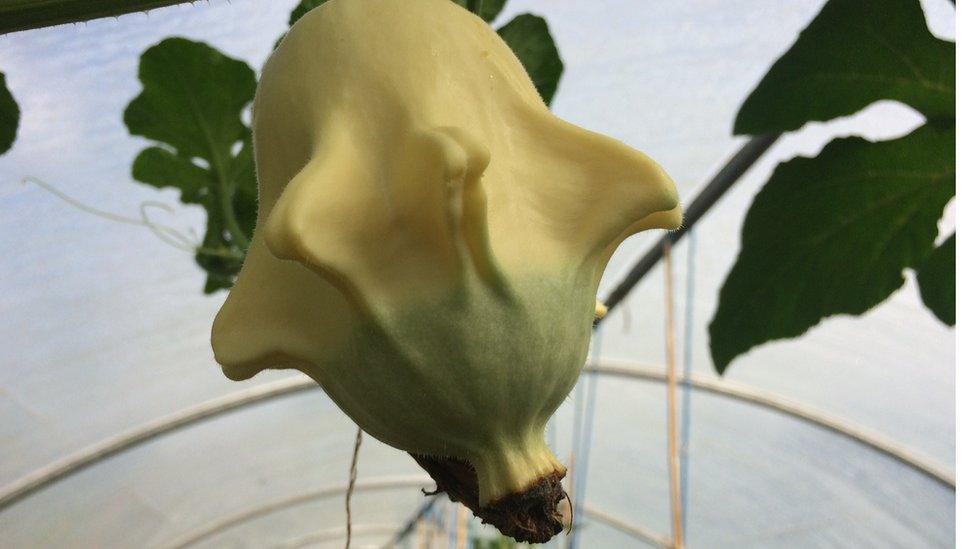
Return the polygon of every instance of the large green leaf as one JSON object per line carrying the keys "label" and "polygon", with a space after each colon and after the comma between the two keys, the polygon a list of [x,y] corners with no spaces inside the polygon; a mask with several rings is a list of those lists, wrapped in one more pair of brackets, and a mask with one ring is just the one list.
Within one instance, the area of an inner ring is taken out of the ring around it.
{"label": "large green leaf", "polygon": [[254,225],[257,195],[250,130],[241,120],[242,111],[252,100],[256,87],[255,73],[246,63],[230,58],[208,45],[180,38],[168,38],[145,51],[140,60],[139,77],[144,89],[126,108],[123,119],[132,134],[147,137],[157,143],[139,153],[133,164],[133,179],[161,188],[170,187],[180,189],[183,202],[203,205],[207,213],[207,230],[196,260],[209,274],[206,289],[210,291],[230,284],[238,271]]}
{"label": "large green leaf", "polygon": [[829,0],[820,13],[800,35],[797,41],[773,66],[741,107],[733,128],[736,134],[759,134],[794,130],[809,121],[822,121],[854,113],[877,100],[888,99],[902,102],[916,109],[930,119],[950,120],[954,118],[955,92],[955,44],[935,38],[929,31],[918,0]]}
{"label": "large green leaf", "polygon": [[928,256],[945,206],[954,194],[955,133],[927,125],[902,138],[876,144],[860,138],[839,139],[828,144],[817,158],[797,158],[780,165],[755,199],[744,222],[741,252],[721,290],[719,307],[710,326],[712,356],[717,369],[722,372],[735,357],[766,341],[798,336],[825,317],[837,314],[861,314],[880,302],[903,284],[903,271]]}
{"label": "large green leaf", "polygon": [[[545,103],[549,105],[555,93],[564,67],[555,43],[549,31],[547,23],[542,17],[526,13],[517,16],[496,31],[521,61]],[[504,8],[507,0],[481,0],[480,7],[478,0],[452,0],[457,4],[481,15],[486,22],[491,23]]]}
{"label": "large green leaf", "polygon": [[144,52],[140,60],[138,75],[144,89],[125,109],[124,120],[131,133],[164,143],[173,148],[180,157],[186,159],[199,158],[208,163],[213,170],[224,170],[231,161],[231,149],[247,132],[241,118],[242,109],[252,100],[256,86],[254,71],[245,63],[228,57],[206,44],[181,38],[168,38]]}
{"label": "large green leaf", "polygon": [[19,121],[20,113],[18,106],[6,84],[5,74],[0,71],[0,155],[9,150],[14,142]]}
{"label": "large green leaf", "polygon": [[930,255],[917,268],[917,279],[922,299],[925,304],[941,321],[950,326],[955,326],[955,310],[956,298],[955,285],[956,281],[955,272],[955,233],[941,245],[934,249]]}
{"label": "large green leaf", "polygon": [[556,91],[563,69],[563,64],[554,41],[549,32],[546,22],[543,18],[530,14],[522,14],[517,16],[497,31],[518,57],[527,71],[540,95],[548,106]]}

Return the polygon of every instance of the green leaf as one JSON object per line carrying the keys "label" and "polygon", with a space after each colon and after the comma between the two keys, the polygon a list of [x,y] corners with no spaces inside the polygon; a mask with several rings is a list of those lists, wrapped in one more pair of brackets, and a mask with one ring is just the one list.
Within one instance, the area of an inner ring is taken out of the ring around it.
{"label": "green leaf", "polygon": [[4,153],[10,149],[14,142],[19,121],[20,113],[17,103],[7,87],[5,74],[0,71],[0,154]]}
{"label": "green leaf", "polygon": [[231,163],[230,175],[235,191],[233,201],[233,209],[237,220],[242,230],[249,238],[253,233],[257,219],[258,207],[258,185],[255,166],[253,144],[250,132],[249,131],[242,148]]}
{"label": "green leaf", "polygon": [[545,103],[549,105],[555,93],[563,70],[563,65],[555,43],[549,32],[546,22],[543,18],[530,14],[523,14],[516,17],[497,31],[521,61]]}
{"label": "green leaf", "polygon": [[243,260],[243,251],[236,248],[229,242],[224,231],[217,218],[208,215],[206,232],[202,243],[195,257],[196,263],[208,273],[203,293],[209,294],[218,290],[231,287],[242,266]]}
{"label": "green leaf", "polygon": [[195,165],[188,160],[160,147],[149,147],[139,153],[133,163],[132,170],[133,178],[158,188],[175,187],[181,191],[181,199],[184,203],[205,204],[212,182],[210,171]]}
{"label": "green leaf", "polygon": [[[481,17],[485,22],[489,23],[493,22],[500,12],[503,10],[507,0],[481,0],[480,13]],[[454,3],[475,13],[477,0],[453,0]]]}
{"label": "green leaf", "polygon": [[956,321],[955,316],[955,304],[956,300],[955,283],[955,232],[941,245],[936,247],[926,259],[917,266],[917,279],[922,300],[938,319],[947,325],[954,326]]}
{"label": "green leaf", "polygon": [[741,253],[721,289],[719,306],[709,328],[711,351],[715,366],[721,373],[735,357],[764,342],[798,336],[827,316],[838,314],[859,315],[879,303],[903,284],[903,269],[915,265],[929,254],[945,206],[955,192],[955,133],[926,125],[897,140],[874,143],[856,137],[834,140],[815,158],[799,157],[780,165],[755,199],[743,224]]}
{"label": "green leaf", "polygon": [[773,66],[742,106],[735,121],[735,134],[759,134],[794,130],[809,121],[822,121],[854,113],[876,101],[886,99],[900,101],[916,109],[931,120],[953,120],[955,111],[955,44],[935,38],[929,31],[918,0],[830,0],[793,45]]}
{"label": "green leaf", "polygon": [[228,289],[232,287],[234,282],[234,277],[223,277],[212,274],[208,274],[204,288],[204,293],[208,295],[223,289]]}
{"label": "green leaf", "polygon": [[315,8],[327,2],[329,0],[301,0],[291,13],[289,19],[289,26],[293,25],[305,14]]}
{"label": "green leaf", "polygon": [[[292,11],[290,15],[288,24],[290,29],[300,18],[313,9],[327,2],[329,0],[301,0]],[[284,33],[275,41],[274,48],[276,49],[280,43],[284,38]]]}
{"label": "green leaf", "polygon": [[482,0],[481,13],[482,19],[489,23],[493,22],[499,14],[504,8],[507,0]]}
{"label": "green leaf", "polygon": [[144,90],[125,108],[124,120],[130,132],[171,146],[178,155],[188,160],[199,157],[215,171],[225,170],[230,161],[232,148],[246,133],[246,128],[241,120],[241,111],[253,98],[256,87],[255,74],[246,63],[228,57],[206,44],[181,38],[168,38],[144,52],[140,60],[139,75]]}
{"label": "green leaf", "polygon": [[231,58],[205,44],[181,38],[168,38],[144,52],[140,60],[139,75],[144,90],[125,108],[124,121],[132,134],[144,136],[158,143],[140,152],[133,164],[133,178],[159,188],[171,187],[180,189],[183,202],[203,205],[207,214],[207,229],[196,262],[208,272],[207,292],[230,285],[240,268],[256,218],[257,189],[250,129],[241,121],[242,110],[252,101],[256,87],[255,73],[246,63]]}

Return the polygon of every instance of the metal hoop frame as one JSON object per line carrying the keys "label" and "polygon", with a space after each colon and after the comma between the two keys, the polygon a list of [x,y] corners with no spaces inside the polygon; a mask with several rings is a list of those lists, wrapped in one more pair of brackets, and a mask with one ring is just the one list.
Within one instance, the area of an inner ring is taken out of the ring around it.
{"label": "metal hoop frame", "polygon": [[[0,511],[42,489],[127,450],[150,442],[159,437],[190,427],[207,419],[220,416],[273,400],[318,389],[313,381],[303,376],[294,376],[247,389],[190,407],[117,434],[35,470],[0,490]],[[699,376],[690,376],[686,381],[695,389],[765,408],[831,431],[899,461],[950,489],[955,490],[955,474],[928,457],[890,439],[829,414],[774,394],[733,382]],[[611,361],[601,361],[586,366],[585,371],[594,374],[646,382],[665,382],[664,371],[645,364]],[[234,523],[280,508],[344,492],[345,484],[340,487],[330,487],[278,501],[236,517]],[[594,519],[643,541],[660,544],[663,538],[622,521],[598,509],[587,508],[585,512]],[[356,490],[387,489],[404,486],[402,477],[364,479]],[[424,478],[410,478],[411,486],[421,483]]]}
{"label": "metal hoop frame", "polygon": [[[239,525],[262,516],[314,501],[331,499],[345,494],[347,487],[345,482],[281,499],[215,520],[164,546],[173,549],[185,549]],[[645,543],[660,547],[668,547],[667,540],[662,536],[621,520],[609,513],[598,508],[588,506],[584,509],[586,516]],[[410,488],[422,488],[431,484],[430,478],[422,476],[410,477],[371,477],[357,480],[356,492],[382,491]],[[329,539],[345,536],[345,528],[337,528],[296,538],[301,541],[311,537],[325,536]],[[394,525],[388,532],[396,532],[402,525]],[[354,530],[362,534],[364,526]],[[300,545],[303,543],[292,540],[292,544]]]}

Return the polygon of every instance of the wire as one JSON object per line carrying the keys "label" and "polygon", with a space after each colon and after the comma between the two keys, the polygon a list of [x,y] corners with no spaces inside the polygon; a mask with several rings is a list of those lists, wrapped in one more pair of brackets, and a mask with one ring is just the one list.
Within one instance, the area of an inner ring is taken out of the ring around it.
{"label": "wire", "polygon": [[682,398],[680,446],[680,486],[682,497],[682,528],[686,543],[688,536],[688,503],[689,453],[691,418],[691,404],[692,387],[691,380],[693,352],[693,327],[696,245],[696,239],[694,231],[689,231],[688,236],[685,308],[685,319],[683,349]]}
{"label": "wire", "polygon": [[456,546],[456,542],[458,531],[457,524],[458,526],[458,505],[453,505],[451,512],[451,525],[448,529],[448,547],[452,548]]}
{"label": "wire", "polygon": [[674,325],[674,295],[672,274],[671,245],[669,241],[663,248],[665,304],[666,322],[665,328],[666,362],[667,441],[667,458],[670,494],[670,503],[672,519],[672,528],[673,548],[683,549],[682,494],[680,488],[680,464],[678,458],[678,446],[676,394],[676,371]]}
{"label": "wire", "polygon": [[554,412],[548,423],[547,430],[547,441],[552,454],[557,455],[558,431],[557,433],[558,413],[558,407]]}
{"label": "wire", "polygon": [[[585,397],[577,402],[577,412],[582,408],[582,425],[578,426],[579,438],[579,444],[576,452],[577,458],[577,465],[574,472],[573,493],[577,503],[573,507],[579,510],[573,520],[580,525],[573,528],[570,535],[570,549],[576,549],[578,542],[577,532],[583,521],[585,493],[590,451],[592,444],[592,434],[596,403],[596,393],[598,377],[586,373],[585,380],[585,386],[580,388],[585,390]],[[602,341],[602,331],[598,329],[593,334],[592,360],[598,361],[601,355]],[[579,423],[579,413],[573,419]],[[574,431],[574,440],[577,438]],[[583,382],[584,376],[579,380]]]}
{"label": "wire", "polygon": [[174,248],[184,252],[215,256],[239,260],[243,260],[244,256],[242,251],[229,248],[212,248],[203,246],[203,243],[198,241],[192,228],[188,228],[185,234],[174,228],[154,221],[149,217],[149,209],[161,210],[169,214],[175,214],[175,209],[167,204],[155,201],[143,201],[140,205],[140,218],[134,218],[100,209],[84,203],[60,190],[50,183],[33,176],[26,176],[21,181],[22,185],[33,184],[71,206],[81,211],[102,219],[118,223],[144,227],[148,228],[158,239]]}
{"label": "wire", "polygon": [[346,539],[345,548],[350,549],[352,536],[351,498],[354,490],[357,473],[357,465],[360,449],[362,444],[363,432],[362,427],[357,429],[349,475],[349,482],[345,497],[346,527]]}

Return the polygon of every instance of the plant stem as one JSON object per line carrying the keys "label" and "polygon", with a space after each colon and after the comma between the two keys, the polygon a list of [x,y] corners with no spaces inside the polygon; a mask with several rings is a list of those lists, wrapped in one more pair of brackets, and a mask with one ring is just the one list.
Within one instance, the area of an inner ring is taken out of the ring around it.
{"label": "plant stem", "polygon": [[0,3],[0,35],[12,32],[70,23],[80,22],[109,17],[113,17],[136,12],[144,12],[153,9],[183,3],[188,3],[193,0],[5,0]]}
{"label": "plant stem", "polygon": [[220,159],[217,147],[209,140],[209,135],[205,131],[213,157],[218,160],[213,162],[212,167],[217,186],[214,198],[218,201],[222,218],[233,242],[241,251],[246,252],[250,245],[250,236],[245,234],[239,225],[233,205],[233,195],[236,190],[228,173],[228,168]]}
{"label": "plant stem", "polygon": [[239,247],[242,251],[246,251],[250,245],[250,237],[243,232],[237,220],[233,205],[233,189],[226,181],[222,170],[217,169],[217,174],[219,193],[215,198],[220,201],[220,206],[221,214],[234,244]]}

